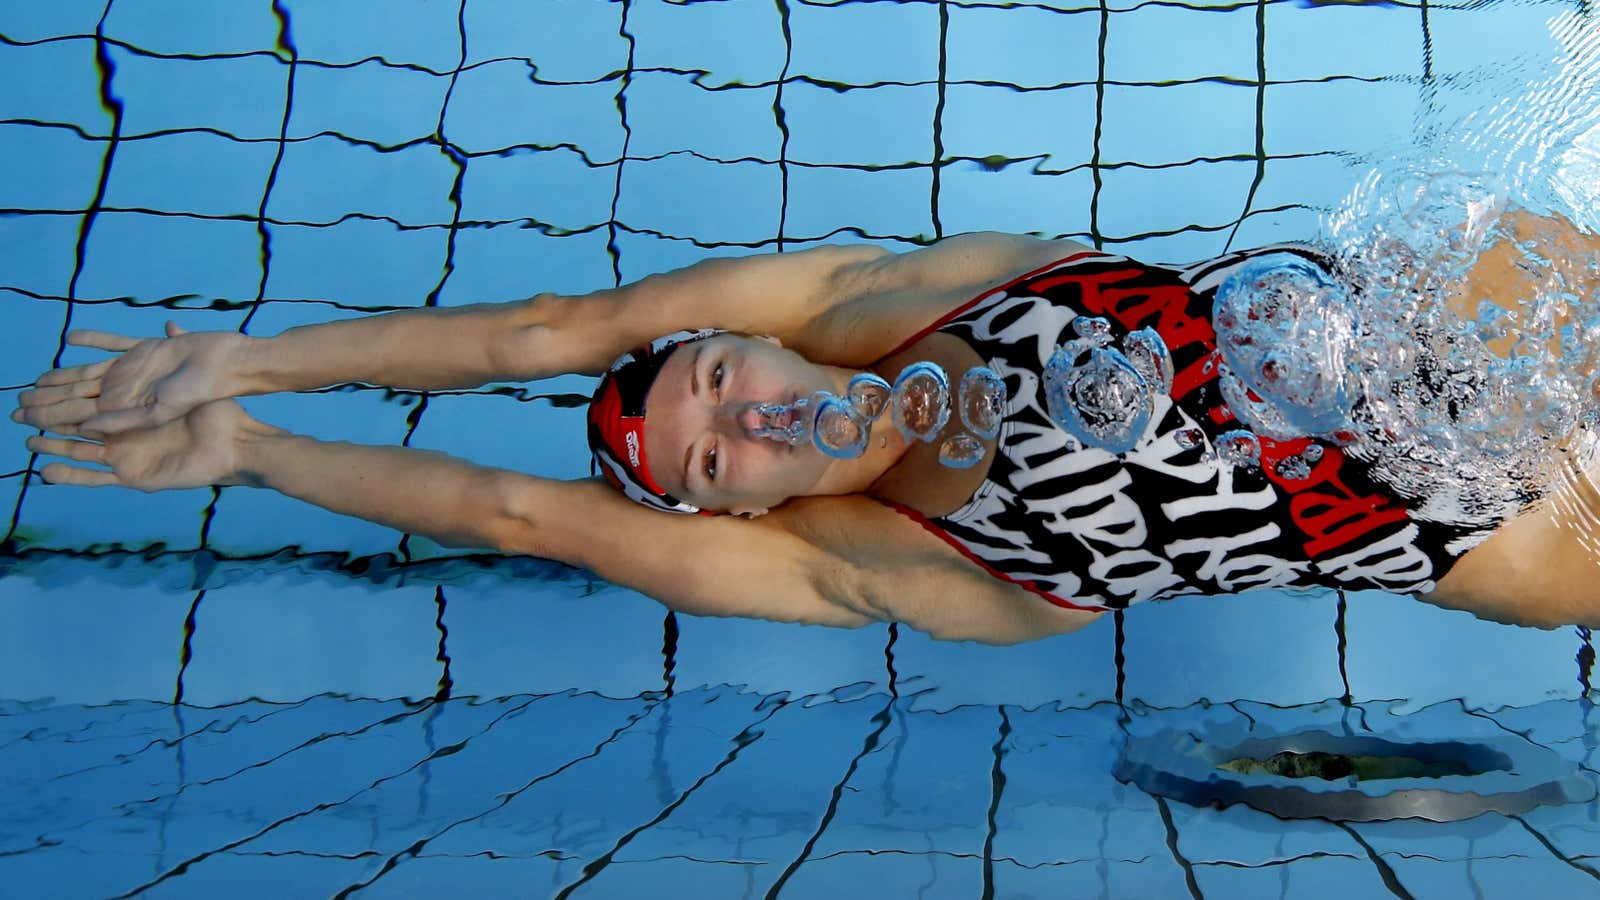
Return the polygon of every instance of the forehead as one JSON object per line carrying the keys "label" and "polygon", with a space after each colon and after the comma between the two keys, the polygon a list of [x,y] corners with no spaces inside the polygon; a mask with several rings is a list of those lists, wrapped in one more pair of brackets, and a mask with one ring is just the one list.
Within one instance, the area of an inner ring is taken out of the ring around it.
{"label": "forehead", "polygon": [[651,474],[664,489],[681,498],[686,490],[683,481],[683,465],[684,451],[691,441],[693,432],[690,375],[695,355],[713,338],[677,345],[660,369],[646,397],[645,448]]}

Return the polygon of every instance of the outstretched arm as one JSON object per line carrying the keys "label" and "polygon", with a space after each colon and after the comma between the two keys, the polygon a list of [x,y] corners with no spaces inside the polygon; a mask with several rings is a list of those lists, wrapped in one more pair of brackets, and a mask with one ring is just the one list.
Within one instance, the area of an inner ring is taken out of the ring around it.
{"label": "outstretched arm", "polygon": [[845,365],[870,363],[905,335],[969,293],[1007,278],[1062,252],[1059,244],[1021,236],[982,233],[949,238],[925,249],[897,255],[872,246],[824,246],[796,252],[707,261],[616,288],[578,296],[542,294],[525,301],[402,311],[296,328],[271,338],[251,338],[228,332],[186,333],[169,324],[166,339],[142,340],[99,332],[72,332],[68,342],[121,353],[120,357],[49,372],[20,397],[16,420],[61,433],[107,433],[162,424],[212,399],[303,389],[355,381],[424,391],[468,387],[495,381],[527,381],[571,372],[597,374],[620,354],[662,334],[686,328],[714,327],[773,336],[817,361]]}
{"label": "outstretched arm", "polygon": [[740,616],[851,627],[874,620],[867,611],[851,608],[850,574],[831,553],[796,535],[741,519],[673,516],[640,508],[598,481],[555,481],[476,465],[440,453],[406,448],[319,441],[252,420],[234,400],[207,402],[183,417],[160,426],[110,435],[103,441],[37,437],[28,440],[29,449],[107,468],[53,462],[41,472],[49,482],[91,486],[119,486],[148,491],[218,485],[245,485],[274,490],[327,509],[429,537],[445,545],[536,555],[590,568],[608,580],[644,591],[675,609],[697,615]]}

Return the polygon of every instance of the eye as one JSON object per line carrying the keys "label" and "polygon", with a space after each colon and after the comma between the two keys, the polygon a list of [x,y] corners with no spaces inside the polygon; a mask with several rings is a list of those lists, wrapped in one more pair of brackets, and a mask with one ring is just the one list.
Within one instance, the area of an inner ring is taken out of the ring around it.
{"label": "eye", "polygon": [[714,368],[711,374],[711,387],[720,395],[720,393],[724,379],[724,364],[719,362]]}
{"label": "eye", "polygon": [[704,457],[704,468],[705,476],[708,481],[715,481],[717,452],[715,446],[707,450]]}

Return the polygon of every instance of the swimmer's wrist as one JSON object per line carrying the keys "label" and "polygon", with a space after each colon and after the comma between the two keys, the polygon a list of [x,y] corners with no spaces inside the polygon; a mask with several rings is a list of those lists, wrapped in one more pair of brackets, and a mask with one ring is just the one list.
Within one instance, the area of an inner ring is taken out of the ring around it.
{"label": "swimmer's wrist", "polygon": [[272,338],[258,338],[246,336],[244,342],[238,345],[228,357],[224,382],[231,397],[259,395],[286,389],[275,383],[272,355]]}
{"label": "swimmer's wrist", "polygon": [[234,437],[232,451],[232,473],[225,483],[229,485],[269,488],[273,486],[276,475],[290,454],[294,452],[297,442],[313,440],[247,417]]}

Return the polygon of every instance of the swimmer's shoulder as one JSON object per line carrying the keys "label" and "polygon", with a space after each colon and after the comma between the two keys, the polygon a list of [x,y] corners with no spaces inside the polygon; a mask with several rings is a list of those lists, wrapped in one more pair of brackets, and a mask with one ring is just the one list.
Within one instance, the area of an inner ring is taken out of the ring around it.
{"label": "swimmer's shoulder", "polygon": [[1058,261],[1094,248],[1073,241],[993,232],[983,232],[949,237],[925,248],[902,253],[886,253],[857,261],[838,282],[839,295],[822,309],[797,338],[793,347],[810,359],[831,364],[864,366],[876,361],[935,320],[992,289]]}

